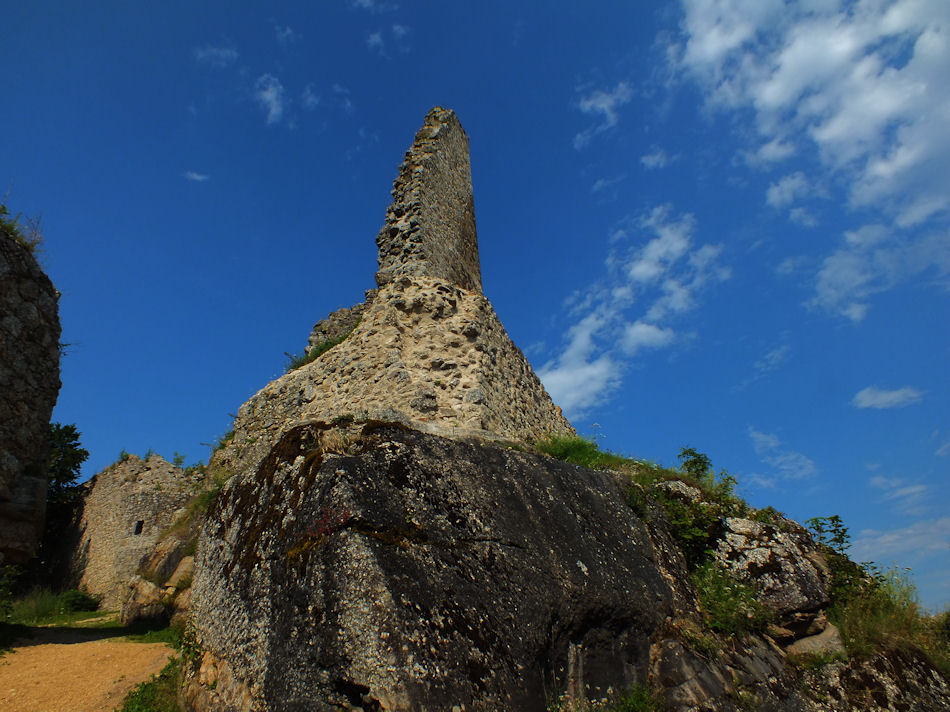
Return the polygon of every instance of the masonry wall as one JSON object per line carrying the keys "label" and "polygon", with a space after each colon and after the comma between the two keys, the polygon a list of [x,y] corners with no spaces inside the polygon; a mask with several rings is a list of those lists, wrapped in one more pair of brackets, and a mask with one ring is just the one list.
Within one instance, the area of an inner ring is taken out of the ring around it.
{"label": "masonry wall", "polygon": [[31,251],[0,228],[0,562],[24,563],[34,555],[42,536],[46,501],[50,418],[60,389],[58,294],[48,277],[43,273]]}
{"label": "masonry wall", "polygon": [[393,203],[387,211],[386,222],[376,239],[379,250],[379,270],[376,275],[377,284],[381,287],[400,275],[433,277],[450,282],[470,291],[481,293],[482,287],[477,241],[468,138],[453,111],[437,107],[429,112],[401,166],[392,191]]}
{"label": "masonry wall", "polygon": [[175,522],[195,490],[195,482],[184,475],[183,471],[156,455],[145,460],[133,455],[124,461],[111,466],[96,475],[84,503],[83,512],[79,525],[78,546],[72,557],[73,579],[92,593],[103,596],[102,606],[107,609],[118,609],[128,592],[128,582],[144,557],[151,553],[161,533]]}

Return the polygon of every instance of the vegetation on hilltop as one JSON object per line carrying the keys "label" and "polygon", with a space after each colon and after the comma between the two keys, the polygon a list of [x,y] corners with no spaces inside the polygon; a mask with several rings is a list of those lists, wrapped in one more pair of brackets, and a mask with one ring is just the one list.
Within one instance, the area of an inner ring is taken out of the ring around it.
{"label": "vegetation on hilltop", "polygon": [[[534,444],[536,449],[555,458],[594,469],[614,471],[628,477],[628,502],[640,516],[649,516],[649,503],[662,507],[687,564],[707,624],[713,631],[728,635],[765,629],[770,621],[752,582],[740,580],[717,564],[711,554],[723,532],[724,517],[745,517],[761,522],[781,525],[781,515],[772,507],[756,510],[735,494],[736,479],[723,470],[716,476],[709,457],[690,447],[682,448],[678,470],[601,450],[593,439],[578,437],[552,437]],[[807,523],[831,570],[829,620],[838,627],[849,655],[862,658],[886,650],[909,649],[923,653],[935,667],[950,675],[950,611],[929,617],[920,607],[908,570],[882,570],[871,562],[855,563],[845,554],[851,543],[848,530],[839,516],[810,518]],[[680,481],[699,490],[703,495],[695,501],[677,494],[660,483]]]}
{"label": "vegetation on hilltop", "polygon": [[10,213],[5,203],[0,202],[0,233],[12,239],[31,252],[35,253],[42,242],[42,238],[38,218],[25,218],[25,224],[20,225],[21,214],[10,217]]}

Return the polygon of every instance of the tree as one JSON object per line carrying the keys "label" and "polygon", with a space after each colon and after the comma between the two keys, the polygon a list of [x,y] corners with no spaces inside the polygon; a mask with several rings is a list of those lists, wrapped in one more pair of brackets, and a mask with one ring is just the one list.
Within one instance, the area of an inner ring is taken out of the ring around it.
{"label": "tree", "polygon": [[74,424],[66,425],[51,422],[50,427],[51,450],[49,466],[49,485],[47,497],[48,503],[65,504],[72,500],[75,495],[77,487],[76,482],[79,476],[82,463],[89,457],[89,452],[80,445],[80,434]]}
{"label": "tree", "polygon": [[680,461],[680,470],[691,478],[700,483],[705,483],[710,482],[713,478],[711,459],[706,455],[690,447],[683,447],[676,458]]}

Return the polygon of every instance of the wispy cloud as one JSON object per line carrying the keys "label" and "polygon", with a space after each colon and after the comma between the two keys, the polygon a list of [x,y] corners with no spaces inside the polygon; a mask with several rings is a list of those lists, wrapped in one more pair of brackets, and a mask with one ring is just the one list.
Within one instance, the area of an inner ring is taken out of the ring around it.
{"label": "wispy cloud", "polygon": [[847,317],[856,322],[861,321],[867,313],[869,297],[912,279],[917,279],[928,273],[935,275],[938,282],[946,286],[950,273],[950,230],[928,231],[912,239],[880,224],[871,224],[845,233],[844,239],[837,250],[823,260],[815,279],[815,293],[809,304]]}
{"label": "wispy cloud", "polygon": [[751,426],[746,430],[753,444],[753,449],[762,462],[770,466],[780,479],[789,480],[798,480],[812,477],[817,474],[818,468],[810,458],[799,452],[783,447],[781,441],[776,435],[760,431]]}
{"label": "wispy cloud", "polygon": [[651,152],[640,157],[640,162],[647,170],[660,169],[665,167],[675,160],[675,157],[671,158],[662,148],[654,147]]}
{"label": "wispy cloud", "polygon": [[599,194],[607,192],[609,189],[613,188],[626,178],[625,174],[611,178],[601,178],[595,181],[591,188],[591,194]]}
{"label": "wispy cloud", "polygon": [[[947,108],[950,104],[950,41],[950,3],[934,0],[848,3],[834,2],[785,3],[771,0],[692,0],[684,3],[683,32],[667,49],[675,70],[697,82],[711,108],[752,118],[752,134],[758,138],[742,153],[751,165],[769,169],[792,157],[813,160],[807,177],[795,172],[771,184],[766,199],[774,207],[790,207],[819,182],[844,188],[851,208],[876,212],[891,229],[889,244],[882,248],[862,248],[850,245],[838,249],[820,266],[813,303],[858,322],[869,310],[867,298],[934,269],[943,285],[950,274],[950,235],[945,227],[950,204],[950,132],[946,131]],[[800,205],[788,215],[801,225],[814,226],[815,214]]]}
{"label": "wispy cloud", "polygon": [[280,44],[287,45],[292,44],[299,39],[299,35],[288,25],[281,25],[275,22],[274,27],[275,37]]}
{"label": "wispy cloud", "polygon": [[[693,244],[696,221],[691,214],[674,215],[670,206],[663,204],[642,215],[625,218],[611,233],[611,248],[606,261],[607,274],[578,295],[570,314],[574,322],[565,335],[566,347],[539,370],[539,375],[553,397],[571,418],[578,416],[607,399],[620,382],[628,360],[649,351],[671,347],[678,341],[674,322],[699,304],[699,296],[708,285],[728,278],[730,272],[719,264],[721,246]],[[642,305],[636,314],[632,307]]]}
{"label": "wispy cloud", "polygon": [[777,182],[770,185],[766,193],[766,203],[772,207],[781,208],[787,206],[809,193],[810,188],[804,173],[799,171],[784,177]]}
{"label": "wispy cloud", "polygon": [[239,55],[237,50],[230,46],[215,46],[209,45],[192,50],[197,63],[206,66],[220,68],[225,67],[237,61]]}
{"label": "wispy cloud", "polygon": [[385,43],[381,32],[377,31],[368,35],[365,41],[367,47],[381,56],[385,57],[387,56],[386,52]]}
{"label": "wispy cloud", "polygon": [[920,516],[924,514],[930,509],[931,489],[929,485],[921,483],[909,483],[900,478],[890,478],[878,475],[873,477],[868,481],[871,487],[882,491],[883,500],[892,504],[896,510],[902,514],[913,516]]}
{"label": "wispy cloud", "polygon": [[917,389],[909,386],[891,390],[881,389],[874,386],[870,386],[859,391],[852,400],[852,404],[858,408],[865,409],[869,408],[876,409],[902,408],[920,402],[923,397],[923,393]]}
{"label": "wispy cloud", "polygon": [[397,3],[384,0],[348,0],[351,7],[376,13],[392,11],[398,8]]}
{"label": "wispy cloud", "polygon": [[202,174],[194,171],[189,170],[184,173],[183,176],[186,179],[193,182],[204,182],[209,180],[210,176],[206,174]]}
{"label": "wispy cloud", "polygon": [[921,520],[905,527],[886,530],[865,529],[861,531],[854,541],[850,553],[854,560],[861,561],[897,559],[919,559],[946,551],[950,542],[950,516]]}
{"label": "wispy cloud", "polygon": [[619,120],[618,108],[632,100],[632,91],[630,85],[622,81],[611,91],[595,90],[581,97],[577,104],[578,109],[585,114],[599,117],[600,122],[575,135],[573,143],[575,148],[579,150],[588,145],[593,137],[606,131],[615,126]]}
{"label": "wispy cloud", "polygon": [[257,79],[254,89],[254,98],[265,112],[268,124],[275,124],[280,122],[284,114],[286,106],[285,91],[283,86],[277,78],[268,73],[261,76]]}
{"label": "wispy cloud", "polygon": [[316,92],[313,84],[307,84],[302,92],[300,100],[302,105],[308,110],[312,110],[321,104],[321,97]]}
{"label": "wispy cloud", "polygon": [[784,344],[766,353],[761,359],[755,362],[753,366],[756,372],[760,374],[771,372],[777,369],[787,361],[792,348],[788,344]]}
{"label": "wispy cloud", "polygon": [[350,95],[351,93],[349,89],[339,84],[333,84],[331,88],[332,93],[331,97],[333,103],[345,112],[350,113],[354,111],[355,107]]}

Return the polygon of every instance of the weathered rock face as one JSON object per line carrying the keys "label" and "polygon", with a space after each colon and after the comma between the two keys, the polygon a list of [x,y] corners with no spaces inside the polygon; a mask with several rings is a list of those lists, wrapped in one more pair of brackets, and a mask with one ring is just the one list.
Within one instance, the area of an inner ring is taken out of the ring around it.
{"label": "weathered rock face", "polygon": [[184,475],[183,471],[156,455],[144,461],[133,454],[124,461],[114,464],[96,475],[90,482],[88,493],[84,499],[82,516],[79,525],[78,545],[73,555],[72,569],[74,582],[103,597],[101,606],[108,609],[118,608],[126,600],[129,582],[145,557],[152,553],[161,533],[173,524],[181,513],[181,509],[195,492],[198,482]]}
{"label": "weathered rock face", "polygon": [[325,455],[322,444],[328,431],[312,424],[286,432],[257,472],[231,481],[212,511],[199,544],[193,591],[193,616],[206,657],[204,674],[219,680],[215,690],[197,684],[192,691],[193,704],[216,710],[431,709],[545,709],[550,698],[569,689],[597,699],[646,677],[650,664],[650,646],[673,607],[671,590],[659,570],[657,554],[646,527],[625,504],[613,476],[526,454],[464,443],[391,426],[368,426],[346,455]]}
{"label": "weathered rock face", "polygon": [[46,501],[50,418],[60,389],[58,294],[48,277],[42,272],[32,252],[0,228],[0,536],[0,562],[23,563],[34,555],[42,537]]}
{"label": "weathered rock face", "polygon": [[768,524],[741,518],[727,518],[724,523],[725,532],[715,553],[716,558],[742,579],[755,581],[760,588],[763,600],[784,622],[796,614],[815,613],[829,604],[828,589],[830,576],[823,556],[808,532],[795,522],[783,518],[776,524]]}
{"label": "weathered rock face", "polygon": [[478,293],[482,291],[475,219],[468,139],[453,111],[437,107],[429,112],[402,164],[392,192],[394,202],[387,211],[386,222],[376,239],[379,250],[379,269],[375,277],[379,287],[402,275],[432,277]]}

